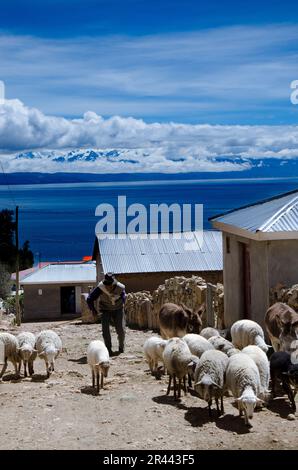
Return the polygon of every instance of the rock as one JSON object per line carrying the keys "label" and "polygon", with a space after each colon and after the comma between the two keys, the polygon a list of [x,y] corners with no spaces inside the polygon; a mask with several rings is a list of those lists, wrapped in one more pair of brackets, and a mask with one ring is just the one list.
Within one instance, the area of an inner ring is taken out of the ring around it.
{"label": "rock", "polygon": [[287,417],[288,420],[290,421],[294,421],[296,418],[294,414],[289,414]]}
{"label": "rock", "polygon": [[120,397],[120,401],[134,401],[138,398],[135,395],[131,394],[125,394],[127,395],[122,395],[124,396]]}
{"label": "rock", "polygon": [[67,372],[67,375],[69,375],[73,377],[83,378],[84,377],[83,374],[80,373],[76,371],[72,370],[71,370]]}
{"label": "rock", "polygon": [[279,439],[275,438],[274,439],[273,437],[272,442],[277,443],[279,442]]}

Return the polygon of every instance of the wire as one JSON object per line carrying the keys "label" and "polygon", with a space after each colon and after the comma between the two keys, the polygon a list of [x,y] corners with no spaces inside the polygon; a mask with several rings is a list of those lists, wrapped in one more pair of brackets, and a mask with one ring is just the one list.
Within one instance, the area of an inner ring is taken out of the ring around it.
{"label": "wire", "polygon": [[9,194],[14,206],[18,206],[17,205],[14,198],[11,188],[8,181],[7,176],[4,169],[3,164],[0,157],[0,164],[4,178],[5,183],[8,189]]}

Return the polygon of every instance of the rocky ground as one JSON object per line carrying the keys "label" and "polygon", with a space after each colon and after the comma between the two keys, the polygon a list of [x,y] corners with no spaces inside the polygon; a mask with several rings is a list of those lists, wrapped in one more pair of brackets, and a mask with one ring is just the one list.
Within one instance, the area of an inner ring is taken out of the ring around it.
{"label": "rocky ground", "polygon": [[[166,395],[166,377],[157,380],[149,374],[148,368],[143,358],[142,344],[153,333],[127,329],[127,348],[124,354],[113,357],[109,376],[101,393],[98,397],[91,387],[91,374],[86,361],[86,348],[91,339],[101,339],[101,325],[83,325],[78,322],[55,322],[51,323],[27,323],[10,331],[16,335],[21,329],[36,333],[42,329],[51,328],[61,336],[65,350],[57,360],[55,373],[46,379],[44,362],[37,358],[35,364],[35,376],[15,381],[11,364],[0,386],[0,449],[174,449],[296,449],[298,445],[297,421],[287,419],[291,411],[286,397],[280,397],[271,402],[269,409],[264,409],[255,413],[252,421],[253,428],[248,430],[239,416],[231,398],[225,398],[225,416],[209,418],[205,402],[189,394],[178,402]],[[117,344],[115,334],[113,338],[116,350]]]}

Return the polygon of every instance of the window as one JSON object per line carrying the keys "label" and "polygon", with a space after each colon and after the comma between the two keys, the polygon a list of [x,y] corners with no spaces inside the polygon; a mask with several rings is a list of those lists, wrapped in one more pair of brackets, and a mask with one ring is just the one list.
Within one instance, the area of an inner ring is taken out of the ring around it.
{"label": "window", "polygon": [[230,251],[230,237],[227,236],[226,239],[226,253],[228,253],[229,255]]}

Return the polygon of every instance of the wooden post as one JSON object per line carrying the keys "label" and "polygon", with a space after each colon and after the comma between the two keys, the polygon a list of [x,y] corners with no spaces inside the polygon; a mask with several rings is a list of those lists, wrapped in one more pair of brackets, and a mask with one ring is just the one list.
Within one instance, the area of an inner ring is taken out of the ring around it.
{"label": "wooden post", "polygon": [[206,304],[207,322],[207,326],[212,327],[214,327],[214,318],[213,299],[213,291],[217,287],[210,283],[207,283],[207,287]]}
{"label": "wooden post", "polygon": [[19,208],[20,207],[16,206],[16,211],[15,216],[16,220],[15,227],[16,255],[16,296],[15,300],[16,308],[16,322],[19,327],[21,324],[21,315],[19,301],[19,236],[18,229],[19,223],[18,225],[19,213]]}

